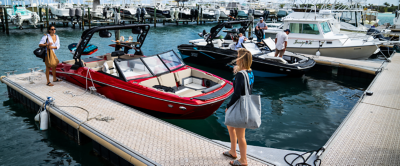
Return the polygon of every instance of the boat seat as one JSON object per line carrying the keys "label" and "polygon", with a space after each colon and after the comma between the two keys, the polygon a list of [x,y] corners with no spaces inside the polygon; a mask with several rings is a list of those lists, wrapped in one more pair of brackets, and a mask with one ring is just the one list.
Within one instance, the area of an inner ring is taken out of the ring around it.
{"label": "boat seat", "polygon": [[174,93],[182,97],[190,97],[202,94],[204,94],[200,91],[202,90],[196,90],[188,88],[183,88],[185,89],[182,89],[178,91],[177,91]]}
{"label": "boat seat", "polygon": [[[103,64],[102,71],[108,74],[110,74],[116,76],[118,76],[118,73],[116,69],[113,61],[111,60],[107,61],[106,60]],[[108,65],[105,65],[106,64]]]}
{"label": "boat seat", "polygon": [[160,84],[157,78],[152,78],[147,80],[146,80],[139,83],[139,85],[145,86],[151,88],[153,88],[154,85],[160,85]]}
{"label": "boat seat", "polygon": [[208,88],[203,86],[202,87],[203,81],[201,78],[191,77],[186,77],[188,78],[183,78],[182,81],[182,86],[192,89],[196,89],[196,90]]}
{"label": "boat seat", "polygon": [[265,54],[257,57],[259,58],[263,58],[263,59],[275,61],[283,64],[287,64],[288,62],[282,58],[281,57],[277,57],[273,56],[275,55],[275,52],[270,52],[272,53]]}
{"label": "boat seat", "polygon": [[108,53],[103,56],[105,56],[105,60],[110,61],[108,60],[113,60],[113,56],[112,58],[111,53]]}
{"label": "boat seat", "polygon": [[225,83],[224,81],[214,77],[206,74],[206,73],[196,70],[194,70],[190,68],[183,70],[173,73],[175,74],[176,82],[178,82],[180,86],[181,84],[182,86],[182,79],[187,78],[193,76],[191,77],[203,78],[207,79],[219,84],[223,85]]}
{"label": "boat seat", "polygon": [[173,73],[167,73],[169,74],[164,74],[157,77],[158,80],[161,86],[162,85],[168,87],[176,87],[176,82],[175,77]]}

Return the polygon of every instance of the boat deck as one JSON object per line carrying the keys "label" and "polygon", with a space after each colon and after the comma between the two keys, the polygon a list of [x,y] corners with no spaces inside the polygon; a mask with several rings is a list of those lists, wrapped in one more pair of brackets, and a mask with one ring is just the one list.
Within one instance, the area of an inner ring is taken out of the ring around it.
{"label": "boat deck", "polygon": [[[55,105],[48,109],[50,112],[76,129],[80,123],[79,131],[124,159],[134,165],[228,165],[231,159],[222,155],[229,147],[170,124],[129,107],[114,101],[95,94],[85,93],[84,89],[65,81],[61,82],[56,82],[53,87],[46,86],[45,74],[37,71],[36,75],[41,74],[41,79],[34,80],[32,85],[26,78],[33,75],[30,73],[8,76],[1,79],[9,87],[17,91],[37,104],[41,105],[48,96],[55,98]],[[248,161],[249,165],[273,165],[249,155]],[[111,117],[115,119],[108,122],[93,119],[87,121],[87,118],[99,117]],[[78,106],[88,110],[89,114],[81,109],[73,107],[61,107],[64,106]],[[68,91],[78,96],[74,96],[64,92]]]}
{"label": "boat deck", "polygon": [[321,157],[323,165],[400,165],[400,103],[399,101],[400,97],[400,54],[396,53],[392,58],[391,63],[385,63],[383,70],[379,73],[366,91],[371,91],[374,95],[364,95],[342,123],[327,143],[325,151]]}
{"label": "boat deck", "polygon": [[358,60],[346,59],[340,58],[326,57],[322,56],[315,58],[314,59],[314,55],[303,54],[301,54],[313,59],[318,64],[319,64],[331,66],[342,67],[371,74],[376,75],[378,71],[379,72],[381,68],[384,63],[384,61],[378,61]]}

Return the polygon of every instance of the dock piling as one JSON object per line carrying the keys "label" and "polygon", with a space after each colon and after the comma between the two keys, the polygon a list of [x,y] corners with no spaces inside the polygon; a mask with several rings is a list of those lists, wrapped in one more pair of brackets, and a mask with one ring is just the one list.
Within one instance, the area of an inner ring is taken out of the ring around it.
{"label": "dock piling", "polygon": [[196,12],[195,10],[197,17],[197,25],[199,25],[199,13],[198,15],[199,6],[197,6],[198,10]]}
{"label": "dock piling", "polygon": [[[43,16],[42,11],[42,7],[40,7],[39,9],[38,7],[38,12],[40,20],[39,18],[39,21],[42,23],[43,23]],[[40,24],[40,29],[43,30],[43,25],[44,24]]]}
{"label": "dock piling", "polygon": [[1,7],[0,10],[1,14],[0,12],[0,19],[3,33],[4,31],[5,33],[5,29],[4,16],[3,18],[4,14],[3,10]]}
{"label": "dock piling", "polygon": [[82,17],[81,26],[82,30],[84,30],[84,26],[85,18],[84,16],[85,12],[84,7],[82,7],[82,12],[83,10]]}
{"label": "dock piling", "polygon": [[9,35],[9,31],[8,20],[6,7],[2,8],[4,9],[4,14],[5,22],[5,26],[6,34]]}
{"label": "dock piling", "polygon": [[[200,8],[200,13],[201,19],[202,21],[203,19],[203,15],[202,8]],[[200,20],[200,25],[201,23],[201,22]]]}
{"label": "dock piling", "polygon": [[49,27],[49,9],[47,5],[46,12],[46,27]]}
{"label": "dock piling", "polygon": [[91,20],[90,7],[88,7],[88,18],[89,30],[91,27]]}
{"label": "dock piling", "polygon": [[156,10],[157,10],[155,6],[154,8],[154,27],[156,27]]}

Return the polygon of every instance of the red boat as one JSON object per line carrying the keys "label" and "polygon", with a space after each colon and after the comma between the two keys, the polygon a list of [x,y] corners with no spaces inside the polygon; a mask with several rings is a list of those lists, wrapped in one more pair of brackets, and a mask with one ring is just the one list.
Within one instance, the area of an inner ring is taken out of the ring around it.
{"label": "red boat", "polygon": [[[144,112],[162,118],[187,119],[202,119],[206,118],[216,111],[220,106],[233,92],[233,88],[232,83],[222,78],[207,72],[186,65],[173,50],[151,56],[144,56],[140,49],[150,28],[150,25],[118,25],[98,27],[92,28],[84,31],[74,53],[74,59],[60,63],[57,67],[57,76],[77,85],[85,88],[94,86],[97,92],[111,99],[139,109]],[[116,51],[100,56],[85,59],[81,59],[82,53],[95,33],[98,32],[101,38],[113,36],[108,30],[120,30],[122,29],[132,29],[132,33],[137,35],[137,42],[122,42],[112,45]],[[128,54],[129,49],[135,50],[135,54]],[[123,47],[124,51],[118,51]]]}

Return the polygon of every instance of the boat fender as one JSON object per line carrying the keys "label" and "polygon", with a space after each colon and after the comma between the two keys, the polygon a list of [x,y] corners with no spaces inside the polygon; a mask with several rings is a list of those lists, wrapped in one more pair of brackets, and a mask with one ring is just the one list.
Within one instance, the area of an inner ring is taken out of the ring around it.
{"label": "boat fender", "polygon": [[40,118],[39,117],[40,113],[38,114],[34,117],[34,120],[38,122],[39,122]]}
{"label": "boat fender", "polygon": [[317,58],[321,55],[320,51],[317,51],[316,54],[316,58]]}
{"label": "boat fender", "polygon": [[[47,130],[48,128],[48,114],[46,109],[39,114],[40,122],[40,130]],[[35,118],[36,120],[36,117]]]}

